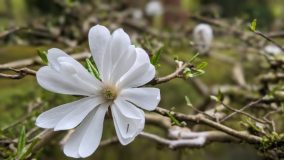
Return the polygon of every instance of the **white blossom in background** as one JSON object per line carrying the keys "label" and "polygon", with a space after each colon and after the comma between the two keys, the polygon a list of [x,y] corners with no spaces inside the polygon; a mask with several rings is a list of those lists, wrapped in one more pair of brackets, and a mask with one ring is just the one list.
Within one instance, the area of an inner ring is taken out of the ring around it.
{"label": "white blossom in background", "polygon": [[271,44],[264,47],[264,52],[271,55],[277,55],[281,53],[282,51],[280,48],[275,45]]}
{"label": "white blossom in background", "polygon": [[210,25],[206,24],[199,24],[194,28],[193,32],[193,36],[194,42],[196,45],[197,49],[200,54],[204,54],[208,52],[211,46],[211,45],[213,38],[213,31]]}
{"label": "white blossom in background", "polygon": [[79,100],[58,106],[43,113],[36,119],[36,125],[42,128],[54,129],[54,131],[75,129],[64,146],[64,153],[68,156],[77,158],[90,156],[98,147],[102,136],[103,123],[106,112],[110,111],[113,118],[115,128],[118,139],[122,145],[127,145],[143,130],[145,121],[144,113],[140,108],[151,111],[155,109],[160,100],[160,90],[156,88],[146,87],[138,87],[145,84],[154,78],[155,74],[155,68],[150,62],[148,55],[142,48],[136,48],[131,44],[129,36],[121,29],[117,29],[111,35],[109,30],[105,26],[97,25],[90,29],[88,37],[91,52],[99,72],[101,81],[97,79],[93,76],[78,62],[61,50],[55,48],[48,50],[48,66],[41,67],[36,75],[38,83],[44,88],[52,92],[63,94],[84,96]]}
{"label": "white blossom in background", "polygon": [[152,0],[154,1],[151,1],[146,4],[145,11],[146,15],[151,16],[158,16],[163,14],[164,10],[163,6],[161,2],[157,0]]}
{"label": "white blossom in background", "polygon": [[133,9],[132,14],[132,18],[136,20],[141,20],[143,17],[143,13],[141,9]]}

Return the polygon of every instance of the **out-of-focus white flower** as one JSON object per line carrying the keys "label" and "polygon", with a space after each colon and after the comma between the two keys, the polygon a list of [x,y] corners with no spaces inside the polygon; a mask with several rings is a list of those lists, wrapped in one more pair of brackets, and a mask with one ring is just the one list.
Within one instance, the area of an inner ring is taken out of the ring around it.
{"label": "out-of-focus white flower", "polygon": [[100,75],[100,81],[91,75],[80,63],[59,49],[55,48],[48,50],[48,66],[41,67],[36,75],[38,83],[44,88],[52,92],[63,94],[85,96],[82,99],[56,107],[41,114],[36,121],[36,125],[40,127],[54,129],[53,131],[75,129],[74,131],[64,146],[64,153],[68,156],[77,158],[90,156],[96,150],[99,145],[102,135],[104,117],[107,111],[111,111],[117,136],[121,144],[125,145],[129,143],[143,130],[145,121],[144,113],[140,108],[145,109],[150,111],[155,109],[160,100],[160,90],[156,88],[144,87],[138,87],[145,84],[154,78],[155,74],[155,68],[150,62],[148,55],[142,48],[136,48],[131,44],[129,36],[121,29],[117,29],[111,35],[107,28],[100,25],[96,25],[89,30],[89,43],[92,54]]}
{"label": "out-of-focus white flower", "polygon": [[151,16],[155,16],[162,15],[164,11],[164,10],[163,6],[161,2],[157,0],[153,0],[155,1],[151,1],[147,3],[145,9],[146,15]]}
{"label": "out-of-focus white flower", "polygon": [[273,44],[271,44],[264,47],[264,52],[271,55],[277,55],[281,53],[282,51],[280,48]]}
{"label": "out-of-focus white flower", "polygon": [[199,53],[203,54],[208,52],[211,46],[211,45],[213,38],[213,31],[210,25],[206,24],[198,24],[194,29],[193,34],[193,38],[196,45]]}
{"label": "out-of-focus white flower", "polygon": [[143,13],[141,9],[133,9],[132,14],[132,18],[136,20],[140,20],[143,16]]}

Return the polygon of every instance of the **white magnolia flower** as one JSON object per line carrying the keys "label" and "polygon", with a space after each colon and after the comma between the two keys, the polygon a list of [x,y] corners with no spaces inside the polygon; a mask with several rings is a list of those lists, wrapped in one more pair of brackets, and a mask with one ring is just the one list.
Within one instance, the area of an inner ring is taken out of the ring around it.
{"label": "white magnolia flower", "polygon": [[277,55],[281,53],[282,51],[280,48],[275,45],[271,44],[266,46],[265,45],[264,52],[271,55]]}
{"label": "white magnolia flower", "polygon": [[196,26],[193,31],[193,37],[194,41],[197,46],[198,52],[202,54],[203,54],[209,51],[213,38],[213,31],[210,25],[206,24],[200,24]]}
{"label": "white magnolia flower", "polygon": [[151,16],[155,16],[162,15],[164,11],[164,9],[162,3],[159,1],[153,0],[155,1],[151,1],[147,3],[145,9],[146,15]]}
{"label": "white magnolia flower", "polygon": [[41,67],[36,75],[38,83],[44,88],[52,92],[70,95],[76,95],[85,96],[82,99],[56,107],[41,114],[36,121],[36,125],[40,127],[54,129],[53,131],[75,129],[74,131],[64,146],[64,153],[68,156],[77,158],[90,156],[97,148],[100,142],[102,135],[104,117],[107,111],[111,111],[117,136],[121,144],[125,145],[129,143],[143,130],[145,121],[144,113],[140,108],[151,111],[155,109],[160,100],[160,91],[156,88],[144,87],[136,88],[145,84],[154,78],[155,72],[154,66],[150,63],[148,55],[142,48],[136,48],[131,44],[129,36],[121,29],[117,29],[111,35],[108,29],[103,26],[97,25],[90,29],[89,34],[89,43],[93,58],[100,73],[101,81],[92,76],[81,64],[59,49],[52,49],[48,50],[48,66]]}

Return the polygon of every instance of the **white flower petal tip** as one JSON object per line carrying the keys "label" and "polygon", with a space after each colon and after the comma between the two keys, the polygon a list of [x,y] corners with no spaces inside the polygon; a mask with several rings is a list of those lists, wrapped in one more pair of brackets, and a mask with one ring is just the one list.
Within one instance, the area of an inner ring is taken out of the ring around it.
{"label": "white flower petal tip", "polygon": [[114,125],[118,139],[122,145],[126,145],[133,141],[138,134],[144,129],[145,121],[145,117],[144,112],[140,109],[143,109],[151,111],[155,109],[160,101],[160,90],[156,88],[145,87],[141,87],[153,79],[156,73],[155,68],[150,62],[148,54],[141,48],[136,48],[131,43],[130,38],[126,32],[122,29],[118,29],[111,33],[105,26],[97,25],[90,29],[88,36],[91,53],[100,76],[99,80],[92,75],[77,61],[60,49],[53,48],[49,50],[47,55],[49,64],[39,69],[36,75],[38,83],[44,88],[52,92],[70,95],[81,95],[85,98],[69,103],[58,106],[43,113],[36,119],[36,125],[42,128],[54,129],[54,131],[74,129],[74,131],[64,146],[64,152],[67,156],[75,158],[84,158],[93,154],[99,145],[102,136],[103,128],[103,123],[106,112],[110,107],[113,118]]}
{"label": "white flower petal tip", "polygon": [[210,25],[201,23],[196,26],[193,31],[193,38],[197,48],[198,52],[201,52],[199,53],[204,54],[208,52],[211,46],[211,45],[213,38],[213,30],[211,26]]}
{"label": "white flower petal tip", "polygon": [[78,158],[80,157],[83,158],[90,156],[97,148],[99,146],[102,135],[104,118],[108,108],[109,107],[105,104],[101,105],[97,108],[98,109],[93,110],[71,135],[64,146],[64,153],[68,156]]}
{"label": "white flower petal tip", "polygon": [[87,97],[71,103],[64,104],[49,110],[41,114],[36,120],[36,125],[42,128],[52,128],[55,130],[53,131],[66,130],[71,129],[77,126],[93,109],[103,102],[103,100],[99,97]]}
{"label": "white flower petal tip", "polygon": [[117,99],[112,107],[112,115],[114,119],[114,123],[116,132],[119,140],[122,145],[126,145],[133,141],[138,134],[144,129],[145,119],[144,112],[132,104],[126,101],[119,99]]}

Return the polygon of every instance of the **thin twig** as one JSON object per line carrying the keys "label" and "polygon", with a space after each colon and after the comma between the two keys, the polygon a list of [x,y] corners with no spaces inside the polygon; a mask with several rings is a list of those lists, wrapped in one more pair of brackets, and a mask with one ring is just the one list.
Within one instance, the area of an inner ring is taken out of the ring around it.
{"label": "thin twig", "polygon": [[[251,118],[253,117],[249,114],[247,115],[247,113],[242,111],[247,110],[245,109],[249,108],[255,105],[260,103],[263,99],[263,97],[255,101],[251,102],[250,103],[246,105],[242,108],[239,110],[237,110],[228,106],[223,104],[223,105],[231,110],[235,111],[234,112],[225,117],[221,120],[220,119],[220,123],[224,121],[225,121],[233,116],[238,113],[244,114],[245,115],[251,117],[249,118],[256,119],[254,118],[256,117]],[[256,118],[258,121],[259,119]],[[260,122],[263,123],[263,121]]]}

